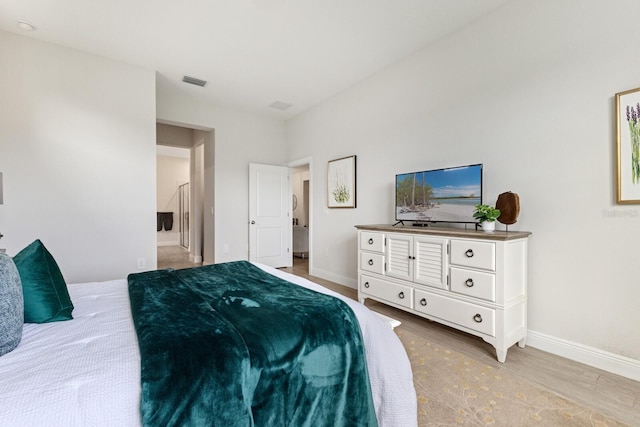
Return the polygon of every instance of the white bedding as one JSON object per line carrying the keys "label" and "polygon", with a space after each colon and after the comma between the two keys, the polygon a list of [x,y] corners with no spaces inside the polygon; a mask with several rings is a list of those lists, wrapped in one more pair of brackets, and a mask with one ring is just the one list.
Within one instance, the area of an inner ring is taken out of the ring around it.
{"label": "white bedding", "polygon": [[[74,305],[73,320],[39,325],[25,324],[21,343],[16,349],[0,358],[0,426],[79,426],[140,426],[140,356],[130,311],[127,283],[125,279],[98,283],[72,284],[67,287]],[[368,368],[379,425],[389,427],[416,426],[417,422],[416,398],[411,369],[405,350],[397,337],[385,322],[362,305],[305,279],[262,265],[257,265],[270,273],[302,286],[340,298],[349,304],[359,320],[365,344]]]}

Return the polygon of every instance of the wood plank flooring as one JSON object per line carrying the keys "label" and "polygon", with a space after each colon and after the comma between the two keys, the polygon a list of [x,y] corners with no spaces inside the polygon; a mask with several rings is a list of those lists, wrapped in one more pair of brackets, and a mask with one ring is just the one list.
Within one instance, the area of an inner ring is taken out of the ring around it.
{"label": "wood plank flooring", "polygon": [[[635,381],[532,348],[528,346],[524,349],[514,346],[509,349],[506,363],[502,364],[496,361],[494,348],[481,339],[368,299],[365,303],[369,308],[401,321],[401,327],[436,343],[447,346],[456,351],[517,377],[544,387],[568,399],[615,418],[632,426],[640,426],[640,382]],[[294,267],[281,270],[306,278],[353,299],[357,299],[357,290],[308,275],[308,259],[294,258]],[[185,257],[186,251],[173,251],[168,247],[158,247],[158,268],[181,268],[195,266]],[[164,262],[162,252],[170,254],[174,259]]]}
{"label": "wood plank flooring", "polygon": [[203,265],[200,263],[195,263],[189,259],[189,253],[187,249],[177,245],[173,246],[158,246],[157,251],[157,261],[158,269],[172,268],[177,269],[194,267]]}

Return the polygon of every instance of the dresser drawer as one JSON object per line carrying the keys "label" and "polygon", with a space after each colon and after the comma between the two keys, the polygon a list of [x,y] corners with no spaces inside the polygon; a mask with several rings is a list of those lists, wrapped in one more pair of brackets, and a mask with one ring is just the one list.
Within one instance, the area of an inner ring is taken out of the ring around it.
{"label": "dresser drawer", "polygon": [[360,249],[363,250],[382,253],[384,252],[384,238],[386,236],[382,233],[378,233],[362,231],[360,235]]}
{"label": "dresser drawer", "polygon": [[415,291],[415,302],[414,309],[419,312],[447,321],[490,336],[495,336],[495,311],[492,309],[426,292],[416,289]]}
{"label": "dresser drawer", "polygon": [[480,272],[478,271],[451,267],[450,272],[450,287],[451,291],[461,294],[490,301],[495,301],[495,275],[491,273]]}
{"label": "dresser drawer", "polygon": [[384,255],[382,254],[366,252],[362,251],[360,254],[360,268],[366,271],[379,274],[384,274]]}
{"label": "dresser drawer", "polygon": [[360,292],[376,297],[380,298],[385,300],[410,309],[413,305],[413,288],[401,285],[365,275],[361,275],[360,280]]}
{"label": "dresser drawer", "polygon": [[496,262],[495,249],[495,243],[452,239],[451,241],[450,260],[451,264],[494,271]]}

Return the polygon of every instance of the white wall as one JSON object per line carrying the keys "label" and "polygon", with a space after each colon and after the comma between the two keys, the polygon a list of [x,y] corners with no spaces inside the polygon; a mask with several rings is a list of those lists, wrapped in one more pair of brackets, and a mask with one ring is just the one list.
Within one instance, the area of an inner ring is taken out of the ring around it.
{"label": "white wall", "polygon": [[128,273],[138,271],[138,260],[143,259],[148,269],[156,267],[155,222],[155,76],[153,72],[119,62],[0,31],[0,90],[3,107],[0,116],[0,169],[4,174],[4,205],[0,206],[0,230],[5,236],[0,243],[11,256],[36,239],[40,238],[56,259],[66,280],[74,282],[124,278]]}
{"label": "white wall", "polygon": [[[158,74],[157,83],[157,117],[161,122],[180,124],[196,128],[201,127],[215,130],[215,154],[206,162],[214,161],[215,187],[213,195],[204,195],[205,200],[209,197],[214,197],[215,249],[215,263],[248,258],[248,166],[249,162],[269,164],[285,165],[285,137],[284,122],[260,117],[251,114],[201,102],[195,97],[189,96],[186,91],[181,90],[162,76]],[[204,215],[210,215],[210,209],[205,208]]]}
{"label": "white wall", "polygon": [[[492,204],[499,193],[510,190],[520,195],[521,215],[513,229],[533,231],[530,242],[529,327],[533,335],[562,344],[579,346],[640,360],[640,345],[637,329],[640,324],[640,206],[616,206],[614,93],[640,86],[640,57],[637,53],[637,18],[640,14],[640,1],[563,0],[514,1],[464,30],[438,42],[288,122],[287,129],[287,159],[313,156],[315,162],[313,273],[356,284],[356,224],[393,222],[393,182],[395,173],[484,162],[486,200]],[[357,154],[357,209],[326,210],[326,161]]]}
{"label": "white wall", "polygon": [[157,211],[170,211],[177,212],[178,208],[178,199],[177,190],[179,185],[189,182],[189,158],[175,157],[159,155],[157,157]]}

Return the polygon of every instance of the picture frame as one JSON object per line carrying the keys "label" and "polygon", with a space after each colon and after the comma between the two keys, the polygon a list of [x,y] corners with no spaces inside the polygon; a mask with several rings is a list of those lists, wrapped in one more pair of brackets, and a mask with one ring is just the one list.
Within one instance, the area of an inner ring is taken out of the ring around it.
{"label": "picture frame", "polygon": [[328,161],[328,208],[356,208],[356,155],[350,156]]}
{"label": "picture frame", "polygon": [[615,94],[616,104],[616,124],[617,146],[617,204],[640,204],[640,88],[636,88]]}

